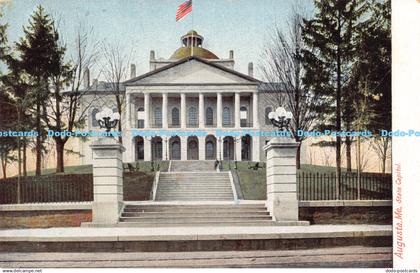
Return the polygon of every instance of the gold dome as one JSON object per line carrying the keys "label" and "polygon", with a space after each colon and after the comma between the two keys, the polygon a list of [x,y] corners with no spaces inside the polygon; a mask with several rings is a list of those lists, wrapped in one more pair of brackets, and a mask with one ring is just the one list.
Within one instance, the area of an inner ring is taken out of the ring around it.
{"label": "gold dome", "polygon": [[198,57],[206,59],[219,59],[215,54],[204,48],[202,46],[204,38],[200,35],[194,30],[190,30],[189,32],[181,37],[181,41],[183,46],[176,50],[169,59],[176,60],[182,59],[191,56],[191,51],[191,46],[193,46],[193,53],[192,55]]}
{"label": "gold dome", "polygon": [[[201,47],[193,47],[193,56],[194,56],[206,59],[219,59],[216,55],[208,50]],[[185,58],[191,56],[191,47],[181,47],[174,52],[170,58],[170,59],[175,60],[177,60]]]}

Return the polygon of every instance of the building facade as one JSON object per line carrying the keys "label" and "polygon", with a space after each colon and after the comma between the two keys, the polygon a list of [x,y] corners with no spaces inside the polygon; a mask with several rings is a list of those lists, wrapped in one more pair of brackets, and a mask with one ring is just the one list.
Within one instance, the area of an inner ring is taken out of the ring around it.
{"label": "building facade", "polygon": [[[136,77],[135,66],[131,65],[131,79],[123,83],[120,89],[124,95],[123,114],[121,118],[123,141],[126,151],[123,158],[125,162],[160,160],[217,160],[260,161],[265,160],[262,148],[270,137],[259,136],[257,132],[274,130],[266,115],[276,107],[269,91],[264,90],[264,84],[253,77],[253,64],[249,63],[247,75],[234,70],[234,52],[230,50],[228,58],[222,59],[203,47],[203,37],[193,30],[181,37],[182,46],[168,59],[156,59],[154,51],[150,51],[150,72]],[[110,84],[94,81],[90,86],[88,74],[85,78],[90,94],[84,97],[85,103],[89,105],[87,126],[89,130],[100,130],[94,115],[106,106],[116,111],[115,96]],[[90,140],[81,142],[80,149],[82,156],[82,164],[91,164]]]}

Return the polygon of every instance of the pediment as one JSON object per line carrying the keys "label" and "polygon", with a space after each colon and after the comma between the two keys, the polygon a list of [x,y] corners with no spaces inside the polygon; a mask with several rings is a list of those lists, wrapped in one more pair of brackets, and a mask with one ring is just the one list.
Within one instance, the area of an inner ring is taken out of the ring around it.
{"label": "pediment", "polygon": [[229,69],[195,57],[191,57],[150,72],[125,82],[126,85],[134,86],[139,85],[147,85],[154,84],[152,85],[191,84],[254,84],[258,82],[256,79]]}

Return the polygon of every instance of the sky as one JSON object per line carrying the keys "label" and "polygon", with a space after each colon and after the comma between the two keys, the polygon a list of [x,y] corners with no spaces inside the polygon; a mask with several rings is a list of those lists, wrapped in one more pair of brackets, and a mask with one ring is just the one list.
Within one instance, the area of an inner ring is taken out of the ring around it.
{"label": "sky", "polygon": [[[79,25],[83,25],[85,29],[93,29],[93,40],[117,43],[127,51],[133,50],[133,62],[137,67],[137,75],[149,72],[149,50],[155,50],[157,58],[169,58],[175,50],[181,46],[180,37],[192,28],[204,37],[204,47],[216,54],[220,58],[228,58],[230,49],[235,51],[235,70],[246,73],[249,62],[254,62],[254,66],[258,67],[265,42],[269,35],[269,30],[276,24],[285,27],[286,21],[296,0],[193,0],[193,12],[179,22],[175,21],[176,8],[185,1],[183,0],[15,0],[0,0],[3,5],[4,17],[1,21],[9,23],[8,36],[10,42],[17,41],[23,34],[23,25],[27,25],[30,17],[37,5],[42,5],[46,10],[59,24],[60,31],[69,48],[74,40],[75,32]],[[310,14],[313,8],[311,0],[301,0],[300,4]],[[91,78],[98,74],[98,66],[93,72]],[[258,78],[258,68],[256,72]]]}

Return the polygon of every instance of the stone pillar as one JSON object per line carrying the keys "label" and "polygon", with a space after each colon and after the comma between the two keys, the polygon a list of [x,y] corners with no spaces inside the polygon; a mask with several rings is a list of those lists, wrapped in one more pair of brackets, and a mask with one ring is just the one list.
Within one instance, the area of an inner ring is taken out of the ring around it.
{"label": "stone pillar", "polygon": [[218,92],[217,95],[217,127],[220,128],[222,127],[222,121],[223,117],[222,110],[223,112],[222,105],[222,93]]}
{"label": "stone pillar", "polygon": [[234,99],[235,107],[234,106],[235,114],[234,112],[235,119],[235,128],[239,128],[241,127],[240,124],[240,93],[235,93],[235,101]]}
{"label": "stone pillar", "polygon": [[149,137],[145,137],[144,140],[144,160],[147,161],[151,161],[152,157],[151,159],[152,154],[151,139]]}
{"label": "stone pillar", "polygon": [[259,162],[260,160],[260,137],[256,136],[255,136],[253,137],[252,138],[252,161]]}
{"label": "stone pillar", "polygon": [[256,93],[253,93],[253,127],[255,128],[259,128],[259,122],[258,115],[259,117],[258,104],[258,93],[254,92]]}
{"label": "stone pillar", "polygon": [[162,137],[162,160],[166,161],[167,159],[168,161],[168,138],[166,137]]}
{"label": "stone pillar", "polygon": [[183,136],[180,137],[181,145],[181,160],[187,160],[187,149],[188,151],[187,144],[187,137]]}
{"label": "stone pillar", "polygon": [[186,95],[185,93],[181,93],[181,104],[180,102],[181,108],[181,128],[186,128]]}
{"label": "stone pillar", "polygon": [[168,127],[168,95],[167,93],[163,93],[162,96],[162,125],[163,129],[167,129]]}
{"label": "stone pillar", "polygon": [[145,93],[144,96],[144,114],[145,112],[144,119],[144,126],[145,128],[149,128],[149,123],[150,117],[149,119],[150,111],[150,95],[149,93]]}
{"label": "stone pillar", "polygon": [[205,122],[205,118],[204,101],[204,95],[203,93],[199,93],[199,128],[204,128]]}
{"label": "stone pillar", "polygon": [[267,200],[266,206],[276,221],[298,221],[298,204],[297,191],[296,168],[296,161],[295,161],[298,144],[297,142],[290,138],[274,138],[263,148],[267,153],[267,169],[266,173],[267,177]]}
{"label": "stone pillar", "polygon": [[205,160],[205,137],[198,137],[199,145],[198,143],[199,151],[199,160]]}
{"label": "stone pillar", "polygon": [[126,101],[125,105],[126,109],[126,127],[127,129],[131,129],[132,125],[131,118],[132,107],[131,102],[131,94],[126,94]]}
{"label": "stone pillar", "polygon": [[235,140],[235,160],[237,161],[241,161],[242,159],[242,155],[241,151],[242,147],[241,137],[236,137]]}
{"label": "stone pillar", "polygon": [[94,198],[92,208],[92,220],[94,224],[114,224],[118,223],[121,209],[123,204],[123,171],[122,154],[125,150],[125,148],[113,138],[101,138],[96,140],[90,145],[93,155],[93,186]]}

